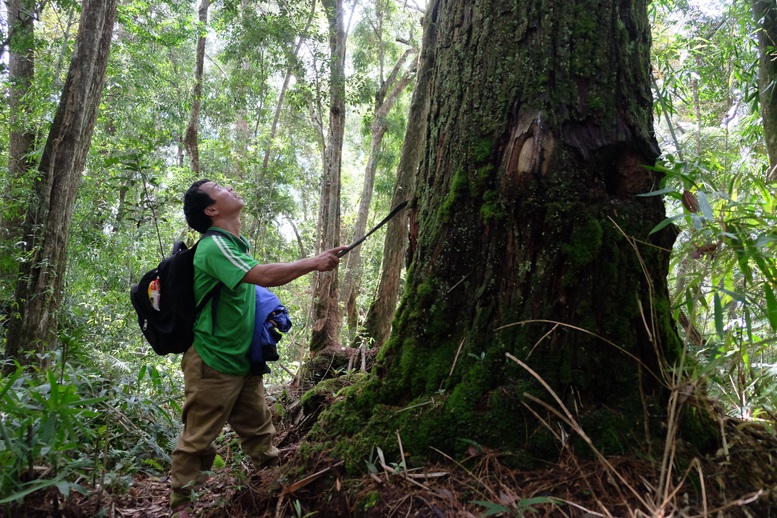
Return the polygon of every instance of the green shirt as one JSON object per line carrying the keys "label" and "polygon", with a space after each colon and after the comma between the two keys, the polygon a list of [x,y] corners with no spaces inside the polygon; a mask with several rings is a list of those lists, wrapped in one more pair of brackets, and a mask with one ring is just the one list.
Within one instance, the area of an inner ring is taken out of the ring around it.
{"label": "green shirt", "polygon": [[205,364],[224,374],[241,376],[249,374],[250,368],[248,353],[252,339],[255,320],[255,287],[251,284],[241,282],[246,273],[259,263],[251,257],[249,244],[243,236],[238,237],[217,227],[211,227],[219,233],[205,238],[199,242],[194,258],[194,295],[198,304],[219,282],[223,283],[217,302],[215,325],[212,316],[213,299],[207,303],[198,316],[195,324],[193,345]]}

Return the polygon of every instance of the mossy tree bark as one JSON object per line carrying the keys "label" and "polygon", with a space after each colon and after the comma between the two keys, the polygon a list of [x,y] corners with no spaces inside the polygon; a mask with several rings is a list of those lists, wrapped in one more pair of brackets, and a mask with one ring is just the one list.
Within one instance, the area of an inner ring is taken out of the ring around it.
{"label": "mossy tree bark", "polygon": [[660,178],[650,170],[659,152],[653,133],[649,59],[650,37],[645,0],[528,0],[524,2],[443,0],[429,7],[426,22],[436,29],[433,60],[427,127],[416,186],[412,258],[406,290],[389,339],[371,376],[319,422],[327,436],[347,437],[339,450],[396,446],[395,430],[399,428],[405,451],[427,452],[430,446],[450,451],[465,451],[461,439],[547,457],[557,454],[558,445],[534,413],[540,413],[554,428],[559,420],[531,398],[539,398],[558,409],[545,387],[511,356],[538,373],[606,453],[622,452],[642,442],[668,394],[663,374],[679,357],[681,348],[670,314],[666,281],[669,252],[674,238],[670,230],[649,234],[666,217],[661,198],[637,196],[655,189]]}

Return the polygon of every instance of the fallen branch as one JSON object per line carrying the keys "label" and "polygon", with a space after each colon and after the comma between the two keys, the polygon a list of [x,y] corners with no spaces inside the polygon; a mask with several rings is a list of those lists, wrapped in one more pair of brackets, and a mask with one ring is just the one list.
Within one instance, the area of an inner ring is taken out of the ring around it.
{"label": "fallen branch", "polygon": [[316,480],[334,468],[341,465],[345,462],[343,461],[338,462],[338,463],[328,467],[305,478],[292,484],[284,489],[280,494],[281,497],[291,494],[312,482]]}

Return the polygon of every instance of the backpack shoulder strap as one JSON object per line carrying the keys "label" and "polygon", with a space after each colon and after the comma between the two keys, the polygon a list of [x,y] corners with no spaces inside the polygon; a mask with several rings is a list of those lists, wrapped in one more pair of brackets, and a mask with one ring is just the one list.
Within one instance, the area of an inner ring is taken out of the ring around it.
{"label": "backpack shoulder strap", "polygon": [[214,299],[213,309],[213,313],[215,317],[215,308],[218,302],[218,296],[224,283],[219,282],[213,289],[204,296],[201,302],[197,305],[196,310],[196,314],[199,314],[206,304],[212,299]]}
{"label": "backpack shoulder strap", "polygon": [[[212,314],[212,323],[214,326],[217,312],[217,307],[221,289],[225,285],[219,281],[215,287],[205,295],[199,304],[197,305],[195,314],[198,315],[209,301],[213,298],[213,302],[211,310]],[[201,240],[207,237],[220,234],[219,232],[211,230],[206,231],[200,239]]]}

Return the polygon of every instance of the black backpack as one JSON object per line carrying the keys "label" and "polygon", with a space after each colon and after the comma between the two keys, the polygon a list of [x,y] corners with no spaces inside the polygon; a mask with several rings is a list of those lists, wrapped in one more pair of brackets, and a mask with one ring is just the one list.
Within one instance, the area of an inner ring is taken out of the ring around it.
{"label": "black backpack", "polygon": [[[138,323],[143,334],[156,353],[160,355],[185,352],[193,343],[194,335],[193,327],[196,317],[208,301],[220,293],[221,283],[205,296],[199,305],[195,305],[195,298],[193,286],[194,276],[193,258],[199,241],[192,248],[188,248],[182,241],[177,241],[173,247],[172,255],[161,261],[157,267],[144,274],[138,284],[132,286],[129,294],[137,315]],[[214,234],[208,231],[203,237]],[[214,314],[216,302],[214,299]]]}

